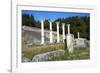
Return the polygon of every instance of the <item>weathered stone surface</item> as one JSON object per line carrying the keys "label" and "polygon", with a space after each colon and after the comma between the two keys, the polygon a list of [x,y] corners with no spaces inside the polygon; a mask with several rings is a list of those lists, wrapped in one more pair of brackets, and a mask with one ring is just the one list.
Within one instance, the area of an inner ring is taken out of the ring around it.
{"label": "weathered stone surface", "polygon": [[46,61],[54,57],[58,57],[59,56],[64,55],[64,50],[55,50],[57,51],[48,52],[41,54],[39,54],[33,57],[32,62],[45,61]]}
{"label": "weathered stone surface", "polygon": [[31,60],[25,57],[22,57],[22,62],[30,62]]}
{"label": "weathered stone surface", "polygon": [[74,47],[78,48],[76,47],[82,48],[86,48],[88,46],[86,45],[90,43],[87,42],[89,41],[83,38],[78,38],[80,39],[75,39],[75,42]]}
{"label": "weathered stone surface", "polygon": [[74,51],[73,45],[74,41],[74,37],[73,36],[75,35],[71,34],[67,34],[66,40],[67,38],[67,45],[66,43],[69,53],[73,53]]}
{"label": "weathered stone surface", "polygon": [[[22,26],[22,48],[27,48],[38,47],[36,46],[41,45],[41,29],[39,28],[26,26]],[[46,30],[45,28],[44,32],[44,36],[45,44],[50,44],[50,36],[49,33],[50,35],[50,30]],[[57,33],[54,31],[52,31],[52,38],[53,36],[52,40],[53,38],[53,43],[56,43],[57,41]],[[60,35],[60,42],[62,39],[62,35]]]}

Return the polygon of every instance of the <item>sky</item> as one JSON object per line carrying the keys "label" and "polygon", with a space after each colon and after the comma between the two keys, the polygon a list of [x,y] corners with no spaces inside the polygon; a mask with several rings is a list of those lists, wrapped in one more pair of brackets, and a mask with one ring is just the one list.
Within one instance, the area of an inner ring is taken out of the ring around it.
{"label": "sky", "polygon": [[40,11],[26,10],[22,10],[22,14],[30,14],[31,16],[31,13],[34,17],[36,21],[40,20],[44,18],[48,20],[48,19],[53,21],[59,18],[66,18],[74,16],[90,16],[90,14],[88,13],[84,13],[76,12],[78,13],[74,12],[60,12],[46,11]]}

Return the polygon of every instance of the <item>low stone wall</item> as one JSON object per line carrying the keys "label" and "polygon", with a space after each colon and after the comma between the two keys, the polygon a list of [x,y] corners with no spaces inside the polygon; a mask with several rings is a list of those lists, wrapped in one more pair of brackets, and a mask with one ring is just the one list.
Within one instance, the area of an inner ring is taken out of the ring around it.
{"label": "low stone wall", "polygon": [[85,48],[89,47],[90,43],[89,45],[89,41],[83,38],[79,38],[81,39],[75,39],[74,44],[74,48]]}
{"label": "low stone wall", "polygon": [[22,57],[22,62],[30,62],[31,60],[25,57]]}
{"label": "low stone wall", "polygon": [[32,60],[32,62],[33,62],[46,61],[54,57],[57,57],[65,54],[63,53],[66,51],[62,50],[55,50],[57,51],[48,52],[41,54],[35,55]]}

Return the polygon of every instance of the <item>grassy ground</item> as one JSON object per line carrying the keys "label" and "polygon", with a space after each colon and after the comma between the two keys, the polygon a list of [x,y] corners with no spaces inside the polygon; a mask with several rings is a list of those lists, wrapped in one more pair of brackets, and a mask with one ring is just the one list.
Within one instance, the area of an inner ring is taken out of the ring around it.
{"label": "grassy ground", "polygon": [[[50,61],[54,61],[67,60],[75,60],[88,59],[90,58],[89,48],[75,48],[73,53],[68,53],[67,49],[65,49],[65,54],[64,55],[59,57],[55,57],[49,60]],[[63,49],[64,51],[64,44],[54,44],[52,45],[46,45],[38,47],[31,48],[27,49],[22,49],[22,53],[23,53],[25,57],[29,58],[31,61],[33,57],[38,54],[47,52],[54,51],[59,49]]]}
{"label": "grassy ground", "polygon": [[49,60],[50,61],[55,61],[68,60],[78,60],[89,59],[90,57],[89,48],[75,48],[75,51],[72,53],[68,53],[66,50],[64,55],[59,57],[55,57]]}
{"label": "grassy ground", "polygon": [[47,52],[54,51],[60,49],[64,49],[64,44],[54,44],[52,45],[42,45],[39,47],[30,48],[26,49],[22,49],[22,54],[23,52],[24,56],[32,60],[33,57],[38,54]]}

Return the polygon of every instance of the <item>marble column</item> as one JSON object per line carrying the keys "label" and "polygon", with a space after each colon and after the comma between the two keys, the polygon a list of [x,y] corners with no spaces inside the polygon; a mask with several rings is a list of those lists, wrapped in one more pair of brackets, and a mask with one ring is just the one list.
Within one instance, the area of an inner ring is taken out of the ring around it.
{"label": "marble column", "polygon": [[78,31],[77,35],[78,33],[78,40],[80,38],[79,33]]}
{"label": "marble column", "polygon": [[50,26],[50,43],[53,43],[52,33],[53,35],[52,30],[52,21],[49,21],[49,26],[50,24],[49,28]]}
{"label": "marble column", "polygon": [[59,38],[59,22],[56,22],[57,26],[57,43],[61,42],[60,41]]}
{"label": "marble column", "polygon": [[64,44],[65,36],[65,23],[62,23],[62,28],[63,38],[63,42]]}
{"label": "marble column", "polygon": [[69,53],[73,53],[74,49],[73,48],[73,34],[70,34],[70,24],[68,24],[68,28],[67,41],[67,48],[69,52]]}
{"label": "marble column", "polygon": [[42,19],[41,22],[41,44],[44,44],[44,19]]}
{"label": "marble column", "polygon": [[68,24],[68,34],[70,34],[70,24]]}

